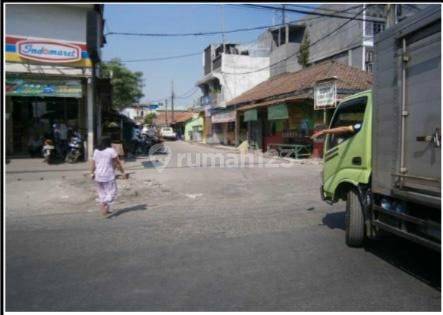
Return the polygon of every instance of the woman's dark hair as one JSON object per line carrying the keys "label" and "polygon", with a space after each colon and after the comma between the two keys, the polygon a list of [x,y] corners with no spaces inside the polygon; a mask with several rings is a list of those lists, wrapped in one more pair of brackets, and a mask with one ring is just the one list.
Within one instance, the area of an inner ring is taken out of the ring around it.
{"label": "woman's dark hair", "polygon": [[103,136],[105,137],[101,137],[100,141],[97,147],[97,149],[101,151],[107,149],[105,148],[110,148],[112,146],[111,142],[111,138],[107,136]]}

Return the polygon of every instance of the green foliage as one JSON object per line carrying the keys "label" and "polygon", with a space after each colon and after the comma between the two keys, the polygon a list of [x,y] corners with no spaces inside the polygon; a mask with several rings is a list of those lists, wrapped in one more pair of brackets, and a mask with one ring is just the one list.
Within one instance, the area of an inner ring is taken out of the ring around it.
{"label": "green foliage", "polygon": [[102,62],[102,72],[104,77],[111,78],[113,106],[116,109],[120,109],[137,102],[144,96],[142,90],[144,85],[143,80],[143,72],[132,72],[121,63],[120,59],[116,58],[108,62]]}
{"label": "green foliage", "polygon": [[297,60],[300,65],[304,68],[308,66],[309,58],[309,52],[310,40],[308,31],[306,29],[303,40],[300,46],[299,51],[297,55]]}
{"label": "green foliage", "polygon": [[150,114],[146,115],[144,119],[144,123],[148,125],[152,125],[153,121],[153,119],[157,117],[156,113],[148,113]]}

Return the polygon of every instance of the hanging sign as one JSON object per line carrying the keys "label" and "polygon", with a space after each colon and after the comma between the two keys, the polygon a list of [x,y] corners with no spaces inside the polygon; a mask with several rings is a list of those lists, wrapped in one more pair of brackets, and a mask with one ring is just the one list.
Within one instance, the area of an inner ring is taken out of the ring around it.
{"label": "hanging sign", "polygon": [[258,117],[257,109],[253,109],[245,111],[244,116],[244,122],[253,121],[257,121]]}
{"label": "hanging sign", "polygon": [[76,45],[52,41],[36,40],[23,40],[16,43],[18,55],[23,58],[32,60],[45,62],[50,63],[68,63],[77,61],[81,59],[81,48]]}
{"label": "hanging sign", "polygon": [[221,123],[234,122],[236,119],[236,113],[235,111],[231,111],[229,112],[225,112],[221,113],[213,114],[211,118],[212,123]]}
{"label": "hanging sign", "polygon": [[326,82],[317,84],[314,88],[314,108],[315,110],[327,108],[336,106],[337,96],[337,92],[335,80],[331,82]]}
{"label": "hanging sign", "polygon": [[275,120],[288,119],[288,111],[287,106],[284,102],[283,104],[280,104],[268,107],[268,120]]}

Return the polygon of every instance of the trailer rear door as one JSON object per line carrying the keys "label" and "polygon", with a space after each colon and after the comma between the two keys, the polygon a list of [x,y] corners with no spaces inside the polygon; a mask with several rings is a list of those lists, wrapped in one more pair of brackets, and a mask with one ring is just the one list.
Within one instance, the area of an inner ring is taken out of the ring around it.
{"label": "trailer rear door", "polygon": [[[402,186],[427,191],[433,193],[440,194],[441,152],[439,142],[441,123],[441,34],[440,29],[441,25],[440,21],[398,40],[405,72],[405,87],[404,95],[405,99],[404,140],[403,152],[404,156],[403,169],[400,169]],[[404,55],[403,44],[406,49]]]}

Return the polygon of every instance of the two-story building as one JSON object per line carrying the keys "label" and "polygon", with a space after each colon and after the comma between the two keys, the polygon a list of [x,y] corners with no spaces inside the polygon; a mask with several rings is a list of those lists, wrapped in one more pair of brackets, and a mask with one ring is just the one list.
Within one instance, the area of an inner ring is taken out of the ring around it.
{"label": "two-story building", "polygon": [[108,86],[98,79],[100,77],[99,64],[101,60],[101,50],[105,42],[103,31],[104,25],[103,12],[104,6],[100,4],[6,4],[5,25],[5,48],[6,98],[5,116],[6,120],[6,146],[8,155],[25,155],[29,139],[35,137],[44,137],[50,135],[53,123],[62,121],[81,132],[86,140],[87,156],[91,156],[94,143],[100,135],[102,105],[109,105],[109,95],[104,96],[99,93],[101,86]]}
{"label": "two-story building", "polygon": [[264,32],[256,41],[246,44],[239,44],[227,43],[207,46],[203,54],[203,63],[204,77],[196,84],[201,90],[203,95],[199,105],[205,110],[205,126],[203,134],[203,141],[210,143],[221,143],[229,142],[234,135],[232,126],[235,122],[235,117],[234,112],[225,111],[226,103],[244,92],[269,78],[269,67],[270,39],[268,34]]}

